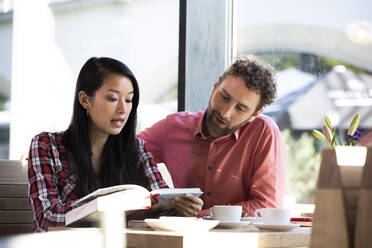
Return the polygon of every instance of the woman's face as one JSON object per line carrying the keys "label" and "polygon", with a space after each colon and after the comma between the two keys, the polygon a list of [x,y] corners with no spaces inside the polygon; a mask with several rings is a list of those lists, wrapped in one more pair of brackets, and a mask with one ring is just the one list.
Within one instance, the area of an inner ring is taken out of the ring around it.
{"label": "woman's face", "polygon": [[[134,96],[134,90],[130,78],[119,74],[112,73],[105,78],[102,85],[95,93],[93,97],[87,97],[87,104],[84,105],[85,101],[80,101],[85,109],[87,109],[90,118],[89,129],[90,135],[105,136],[119,134],[125,125],[132,110],[132,100]],[[86,94],[82,90],[82,95]],[[79,94],[79,100],[80,98],[80,92]]]}

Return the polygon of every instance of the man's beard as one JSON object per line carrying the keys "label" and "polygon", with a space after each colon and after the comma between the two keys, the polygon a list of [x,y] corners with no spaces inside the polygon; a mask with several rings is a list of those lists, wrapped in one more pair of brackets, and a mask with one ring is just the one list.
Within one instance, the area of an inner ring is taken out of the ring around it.
{"label": "man's beard", "polygon": [[[221,116],[217,111],[211,108],[210,103],[209,104],[206,115],[206,120],[205,124],[206,126],[206,130],[208,133],[208,135],[212,135],[216,137],[215,138],[223,136],[229,134],[233,133],[241,127],[245,125],[249,121],[250,117],[241,123],[238,124],[234,126],[231,126],[231,121],[223,118]],[[214,117],[218,117],[216,118],[224,121],[225,126],[224,127],[220,127],[215,121]]]}

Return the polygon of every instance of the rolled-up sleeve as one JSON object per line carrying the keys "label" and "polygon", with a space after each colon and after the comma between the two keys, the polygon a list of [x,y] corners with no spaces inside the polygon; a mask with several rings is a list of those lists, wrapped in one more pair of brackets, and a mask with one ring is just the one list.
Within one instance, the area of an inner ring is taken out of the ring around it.
{"label": "rolled-up sleeve", "polygon": [[146,176],[149,181],[150,190],[153,190],[161,188],[168,188],[168,185],[167,185],[158,169],[157,165],[154,159],[152,154],[148,149],[146,144],[144,140],[137,138],[137,142],[139,146],[140,162],[141,163],[143,164],[145,173]]}
{"label": "rolled-up sleeve", "polygon": [[57,185],[57,176],[55,171],[53,157],[51,156],[50,145],[46,139],[37,136],[32,140],[29,155],[28,169],[29,199],[34,216],[33,225],[33,231],[38,232],[47,231],[49,226],[61,226],[65,225],[65,213],[71,209],[70,202],[66,204],[62,202]]}

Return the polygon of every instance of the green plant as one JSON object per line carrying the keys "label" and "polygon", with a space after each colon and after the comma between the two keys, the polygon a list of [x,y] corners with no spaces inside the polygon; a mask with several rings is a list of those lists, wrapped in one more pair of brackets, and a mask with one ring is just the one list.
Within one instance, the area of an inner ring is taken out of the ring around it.
{"label": "green plant", "polygon": [[316,140],[308,133],[303,133],[299,138],[295,139],[288,128],[282,131],[282,136],[286,147],[287,163],[286,193],[295,197],[297,203],[314,203],[314,196],[320,163],[320,153],[316,145]]}
{"label": "green plant", "polygon": [[[317,130],[313,130],[312,132],[315,137],[321,140],[324,140],[330,148],[334,148],[337,145],[343,145],[338,136],[336,133],[336,128],[333,128],[330,119],[327,117],[325,117],[325,123],[322,128],[322,132],[321,132]],[[360,121],[360,115],[356,114],[350,124],[347,135],[347,141],[345,145],[351,146],[355,146],[359,141],[361,136],[363,136],[363,133],[359,132],[357,129],[359,125]]]}

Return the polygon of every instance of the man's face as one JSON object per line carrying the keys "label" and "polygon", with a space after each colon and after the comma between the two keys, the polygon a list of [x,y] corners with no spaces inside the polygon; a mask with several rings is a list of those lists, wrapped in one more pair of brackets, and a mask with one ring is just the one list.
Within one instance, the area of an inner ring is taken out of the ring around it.
{"label": "man's face", "polygon": [[254,113],[260,101],[260,95],[255,91],[248,89],[243,78],[232,76],[228,76],[219,84],[215,83],[213,87],[212,94],[208,106],[206,124],[206,130],[209,135],[215,138],[223,136],[234,132],[242,126],[253,119],[262,112],[263,108]]}

